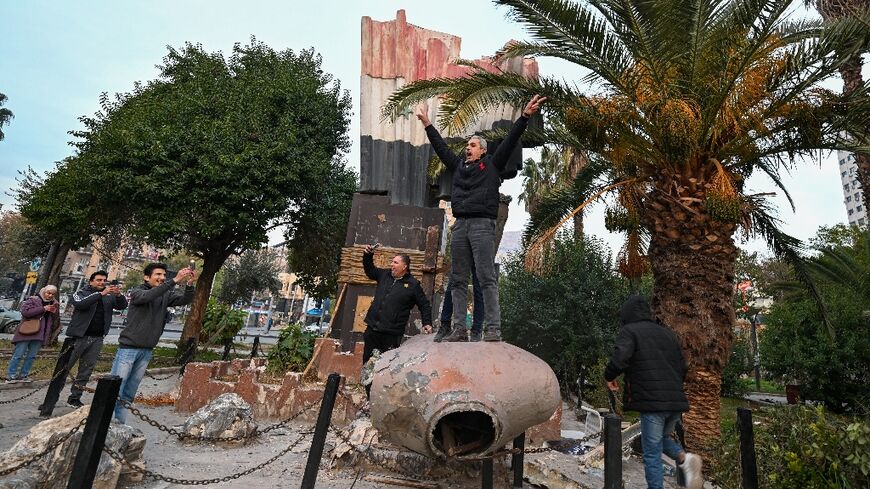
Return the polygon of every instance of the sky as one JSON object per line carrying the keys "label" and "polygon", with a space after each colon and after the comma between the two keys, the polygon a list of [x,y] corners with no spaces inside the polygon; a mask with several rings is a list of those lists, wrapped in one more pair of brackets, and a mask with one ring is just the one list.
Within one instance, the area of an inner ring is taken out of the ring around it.
{"label": "sky", "polygon": [[[0,46],[0,92],[9,97],[5,105],[16,117],[3,130],[7,137],[0,145],[0,202],[6,210],[14,207],[14,199],[8,195],[18,173],[29,166],[41,172],[52,169],[55,162],[73,153],[69,131],[82,128],[77,118],[97,112],[99,94],[131,91],[134,82],[154,79],[168,44],[177,47],[188,41],[202,44],[207,51],[230,52],[234,43],[247,43],[252,36],[276,49],[300,50],[312,47],[323,56],[323,68],[349,90],[355,104],[350,131],[353,147],[345,157],[352,167],[359,169],[360,21],[364,15],[383,22],[394,19],[397,10],[404,9],[410,24],[462,36],[462,58],[471,59],[492,54],[509,39],[529,39],[523,28],[506,17],[507,10],[484,0],[467,1],[443,0],[436,2],[380,0],[260,1],[188,0],[184,1],[114,2],[100,0],[69,2],[30,0],[23,2],[5,2],[3,7],[4,33]],[[804,240],[814,235],[819,226],[846,222],[836,155],[826,155],[818,160],[804,162],[784,180],[798,206],[794,214],[782,196],[775,197],[786,232]],[[587,214],[585,229],[618,251],[622,237],[604,230],[604,205],[598,205]],[[521,191],[521,177],[504,183],[501,192],[514,196],[506,231],[522,231],[528,217],[516,198]],[[583,75],[574,67],[556,60],[538,59],[541,74],[577,81]],[[773,191],[773,184],[763,177],[753,177],[747,184],[755,192]],[[763,251],[763,243],[752,240],[741,245],[752,251]],[[832,80],[830,88],[840,90],[840,80]]]}

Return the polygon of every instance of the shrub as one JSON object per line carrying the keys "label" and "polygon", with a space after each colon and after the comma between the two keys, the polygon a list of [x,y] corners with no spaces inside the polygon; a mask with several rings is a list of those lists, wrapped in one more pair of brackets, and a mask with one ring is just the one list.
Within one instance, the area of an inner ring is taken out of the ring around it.
{"label": "shrub", "polygon": [[282,374],[289,371],[300,371],[304,369],[312,356],[315,342],[315,335],[303,332],[299,323],[289,325],[281,331],[277,342],[268,354],[268,360],[267,371],[273,374]]}
{"label": "shrub", "polygon": [[200,339],[203,343],[222,344],[229,342],[239,333],[244,326],[246,315],[245,311],[234,310],[228,305],[218,302],[214,298],[210,298],[205,313],[203,320],[203,326],[200,335]]}
{"label": "shrub", "polygon": [[[855,489],[870,486],[870,424],[863,420],[845,418],[827,413],[823,407],[792,406],[772,408],[754,412],[754,436],[759,478],[759,487],[763,489]],[[737,489],[741,487],[739,464],[739,438],[735,428],[730,428],[724,432],[711,468],[711,481],[722,489]]]}
{"label": "shrub", "polygon": [[747,339],[739,335],[733,343],[727,364],[726,364],[722,374],[721,391],[721,396],[732,397],[742,397],[748,390],[747,385],[741,381],[741,376],[750,372],[753,368],[753,360],[749,343]]}

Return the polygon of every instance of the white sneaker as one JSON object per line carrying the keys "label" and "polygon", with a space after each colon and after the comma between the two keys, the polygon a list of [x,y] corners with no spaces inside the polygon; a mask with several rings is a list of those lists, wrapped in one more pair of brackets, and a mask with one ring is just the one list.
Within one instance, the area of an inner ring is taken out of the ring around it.
{"label": "white sneaker", "polygon": [[6,380],[5,379],[5,384],[16,384],[20,381],[16,378],[10,378]]}
{"label": "white sneaker", "polygon": [[702,489],[704,483],[702,475],[702,460],[700,456],[690,453],[686,453],[683,463],[678,465],[679,469],[683,472],[686,489]]}

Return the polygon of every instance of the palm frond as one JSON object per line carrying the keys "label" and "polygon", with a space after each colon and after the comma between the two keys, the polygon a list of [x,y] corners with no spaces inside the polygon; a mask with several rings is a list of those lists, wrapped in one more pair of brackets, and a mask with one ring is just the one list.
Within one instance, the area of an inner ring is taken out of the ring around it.
{"label": "palm frond", "polygon": [[825,302],[814,278],[811,267],[804,255],[806,249],[804,244],[798,239],[785,233],[779,228],[780,220],[772,215],[772,210],[765,201],[760,200],[753,203],[750,211],[752,220],[751,225],[754,234],[764,239],[776,257],[786,262],[793,268],[797,281],[804,286],[817,305],[828,333],[832,339],[836,337]]}

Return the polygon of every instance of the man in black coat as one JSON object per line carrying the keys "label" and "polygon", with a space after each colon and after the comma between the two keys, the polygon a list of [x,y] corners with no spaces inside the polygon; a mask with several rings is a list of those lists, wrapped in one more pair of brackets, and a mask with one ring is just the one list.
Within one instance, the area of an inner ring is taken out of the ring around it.
{"label": "man in black coat", "polygon": [[452,333],[442,330],[436,336],[436,341],[442,338],[446,341],[467,341],[466,328],[466,310],[468,281],[473,268],[476,272],[483,292],[485,333],[484,341],[501,341],[500,327],[501,321],[495,262],[496,221],[499,207],[499,188],[501,184],[501,173],[505,168],[511,154],[527,127],[529,119],[547,99],[536,94],[524,108],[521,117],[517,119],[506,137],[492,155],[487,154],[487,141],[478,135],[469,138],[463,155],[453,154],[428,117],[428,109],[425,105],[418,108],[416,115],[424,126],[428,138],[435,152],[447,168],[453,172],[451,199],[451,212],[456,219],[452,229],[451,247],[452,259],[452,271],[451,275],[453,308]]}
{"label": "man in black coat", "polygon": [[[114,310],[124,310],[128,305],[126,297],[122,294],[117,281],[107,285],[108,273],[103,269],[90,274],[88,285],[73,294],[71,302],[73,309],[72,319],[66,329],[66,336],[73,339],[72,344],[66,347],[73,350],[64,368],[64,373],[61,377],[65,378],[68,373],[78,361],[79,366],[75,381],[71,387],[67,405],[76,408],[83,406],[81,399],[83,392],[81,386],[86,385],[97,362],[103,345],[104,336],[110,331]],[[44,402],[40,407],[40,412],[46,415],[52,411],[59,397],[63,384],[49,386]],[[63,358],[59,357],[58,362]]]}
{"label": "man in black coat", "polygon": [[377,283],[375,294],[364,320],[367,326],[364,336],[364,344],[363,365],[371,358],[374,348],[382,352],[398,347],[405,332],[411,309],[416,305],[421,312],[423,332],[430,333],[432,324],[431,307],[418,280],[410,274],[410,258],[406,255],[397,255],[392,259],[389,270],[375,267],[373,258],[374,250],[372,246],[367,245],[363,255],[363,265],[366,275]]}
{"label": "man in black coat", "polygon": [[684,473],[687,489],[699,489],[703,487],[701,475],[701,458],[695,454],[687,453],[673,437],[674,429],[683,412],[688,411],[689,405],[683,389],[683,383],[688,370],[678,339],[673,331],[653,321],[649,303],[641,295],[632,295],[621,308],[621,319],[623,326],[615,343],[614,352],[605,369],[604,376],[610,391],[618,391],[619,385],[615,379],[621,374],[625,374],[624,409],[639,411],[641,415],[641,436],[645,474],[649,489],[663,489],[662,453],[675,460],[679,469]]}

